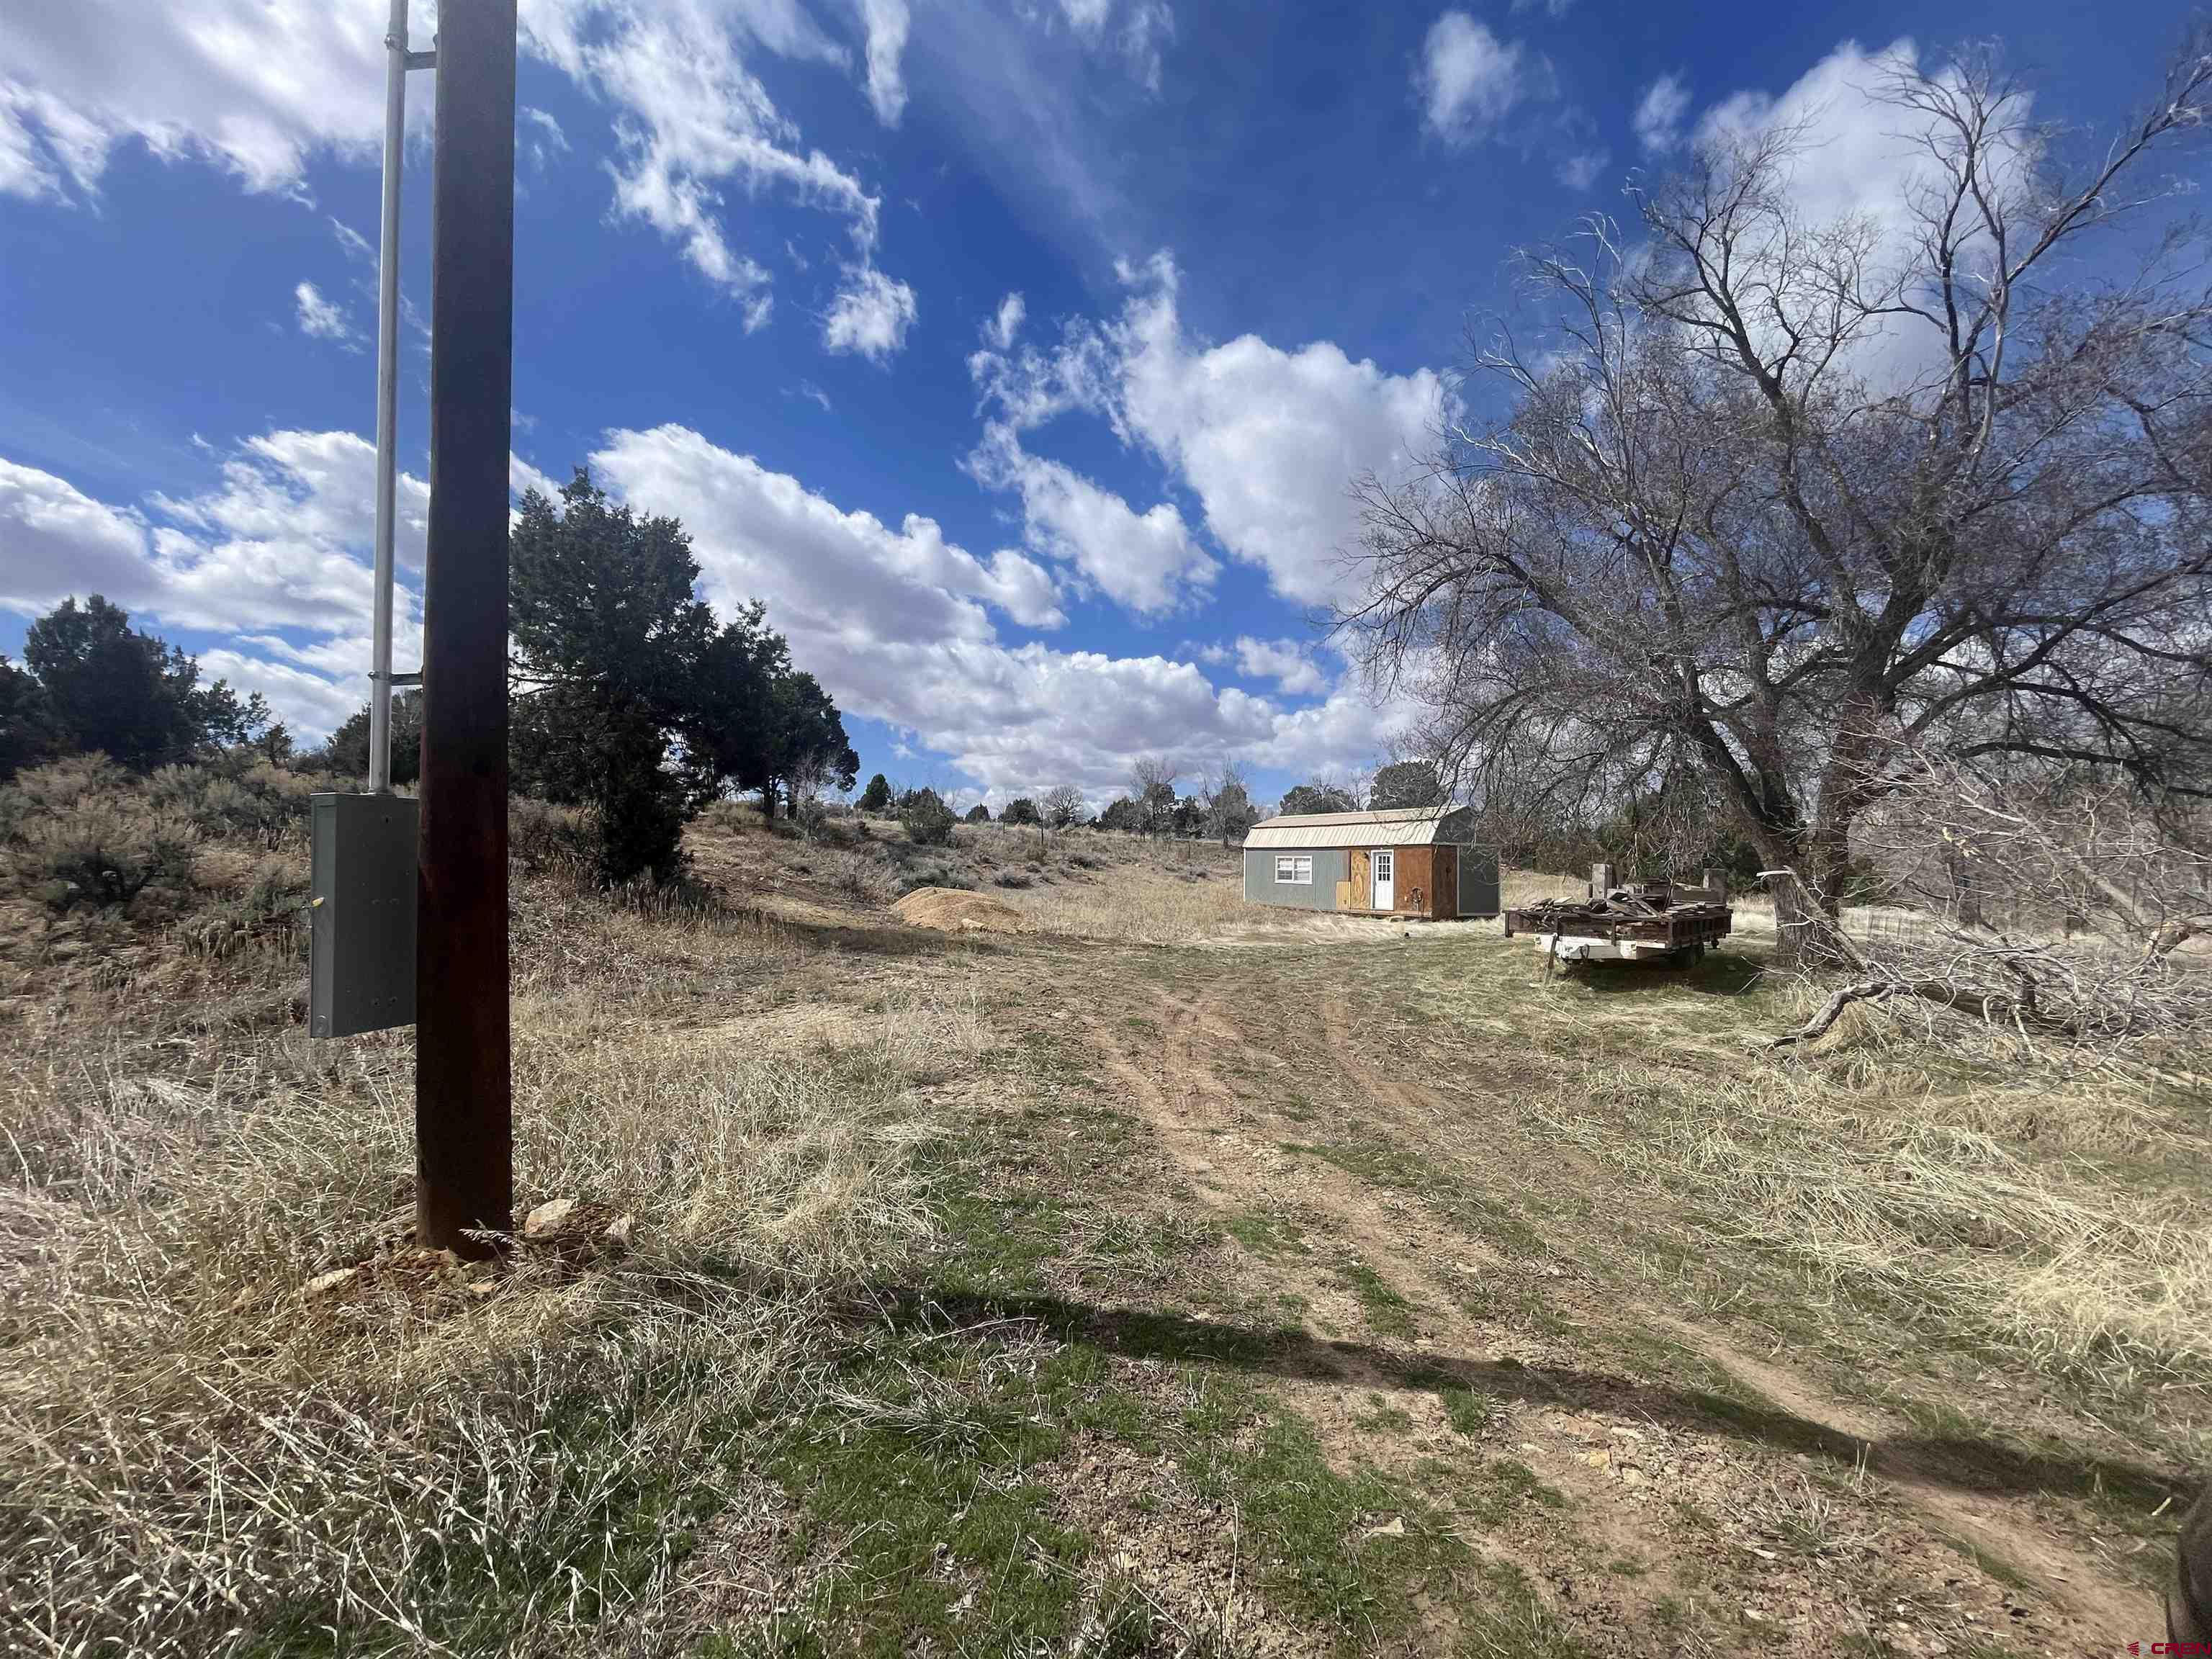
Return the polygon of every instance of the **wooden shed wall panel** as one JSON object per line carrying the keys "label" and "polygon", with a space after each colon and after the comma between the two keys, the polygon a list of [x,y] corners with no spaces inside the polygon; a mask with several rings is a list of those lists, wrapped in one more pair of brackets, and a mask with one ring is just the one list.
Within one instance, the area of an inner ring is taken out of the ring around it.
{"label": "wooden shed wall panel", "polygon": [[1431,846],[1406,846],[1396,848],[1394,894],[1394,914],[1425,916],[1433,915],[1435,850]]}
{"label": "wooden shed wall panel", "polygon": [[1434,902],[1429,913],[1431,919],[1446,920],[1455,918],[1459,915],[1457,885],[1459,860],[1457,846],[1444,846],[1435,848],[1436,878]]}
{"label": "wooden shed wall panel", "polygon": [[1354,848],[1350,850],[1350,902],[1347,908],[1355,910],[1366,910],[1372,908],[1371,865],[1370,848]]}

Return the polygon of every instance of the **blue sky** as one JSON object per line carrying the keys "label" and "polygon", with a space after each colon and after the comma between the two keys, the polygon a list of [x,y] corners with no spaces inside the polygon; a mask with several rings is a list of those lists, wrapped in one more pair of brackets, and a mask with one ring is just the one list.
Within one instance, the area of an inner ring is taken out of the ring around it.
{"label": "blue sky", "polygon": [[[1417,710],[1373,696],[1326,642],[1322,619],[1352,580],[1334,556],[1356,528],[1345,492],[1353,473],[1409,465],[1449,412],[1482,410],[1486,389],[1456,382],[1468,317],[1513,306],[1509,252],[1613,210],[1633,170],[1664,168],[1705,121],[1814,120],[1799,188],[1813,211],[1868,205],[1905,176],[1896,114],[1864,99],[1868,54],[1999,37],[2047,120],[2108,124],[2148,90],[2183,15],[2164,5],[2012,4],[1905,5],[1657,7],[1592,0],[1469,5],[1201,5],[1174,0],[525,0],[520,88],[514,444],[518,488],[585,462],[638,507],[684,518],[716,604],[757,597],[842,705],[866,770],[1002,800],[1068,781],[1103,799],[1141,754],[1167,753],[1189,780],[1233,759],[1268,797],[1304,775],[1355,774],[1403,740]],[[0,34],[0,650],[63,593],[100,589],[315,736],[360,702],[365,689],[374,271],[385,0],[87,0],[25,9]],[[404,560],[420,565],[428,338],[415,309],[403,349]],[[416,74],[403,272],[411,304],[427,306],[429,75]]]}

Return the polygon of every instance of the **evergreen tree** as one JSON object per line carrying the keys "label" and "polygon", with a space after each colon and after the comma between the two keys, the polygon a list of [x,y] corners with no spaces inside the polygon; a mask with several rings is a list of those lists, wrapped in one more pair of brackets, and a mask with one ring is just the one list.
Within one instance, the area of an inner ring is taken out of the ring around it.
{"label": "evergreen tree", "polygon": [[879,771],[872,776],[857,803],[858,809],[863,812],[882,813],[889,810],[892,802],[892,792],[885,775]]}
{"label": "evergreen tree", "polygon": [[1352,811],[1358,810],[1358,804],[1352,795],[1340,787],[1317,781],[1297,784],[1285,793],[1280,803],[1280,811],[1285,815],[1297,815]]}
{"label": "evergreen tree", "polygon": [[237,744],[249,739],[270,721],[268,708],[258,692],[242,702],[222,679],[205,688],[198,684],[198,665],[188,653],[154,635],[130,629],[128,613],[95,593],[81,606],[73,597],[30,625],[24,645],[24,664],[36,679],[56,745],[68,750],[103,752],[121,766],[140,771],[191,759],[204,743]]}
{"label": "evergreen tree", "polygon": [[20,770],[52,757],[58,747],[58,738],[43,688],[30,674],[0,654],[0,781],[5,781]]}
{"label": "evergreen tree", "polygon": [[[393,784],[412,784],[420,779],[421,698],[418,690],[396,694],[391,707],[391,775]],[[343,776],[365,779],[368,769],[370,711],[366,703],[331,732],[317,759],[320,765]]]}
{"label": "evergreen tree", "polygon": [[787,670],[771,684],[768,708],[767,787],[783,787],[788,812],[796,812],[800,796],[827,787],[849,790],[857,774],[858,758],[848,742],[838,708],[811,673]]}
{"label": "evergreen tree", "polygon": [[599,823],[602,878],[612,883],[646,874],[665,880],[678,873],[682,825],[694,803],[671,759],[671,736],[695,707],[701,666],[714,635],[713,613],[693,592],[698,573],[683,526],[672,517],[637,517],[627,505],[617,507],[581,467],[561,490],[561,508],[535,489],[526,495],[511,539],[510,630],[513,640],[512,770],[515,786],[556,802],[587,805]]}
{"label": "evergreen tree", "polygon": [[1145,809],[1131,798],[1121,797],[1109,803],[1097,820],[1097,828],[1107,830],[1116,830],[1133,833],[1146,833],[1150,825]]}
{"label": "evergreen tree", "polygon": [[786,640],[766,626],[764,607],[757,601],[711,638],[703,654],[699,687],[685,730],[688,767],[703,798],[729,788],[760,792],[763,813],[773,817],[780,792],[793,811],[800,797],[827,786],[849,790],[857,775],[858,757],[850,746],[836,706],[813,676],[793,666]]}
{"label": "evergreen tree", "polygon": [[933,789],[925,787],[906,792],[899,801],[899,817],[909,842],[921,846],[942,846],[950,844],[956,819],[954,814]]}

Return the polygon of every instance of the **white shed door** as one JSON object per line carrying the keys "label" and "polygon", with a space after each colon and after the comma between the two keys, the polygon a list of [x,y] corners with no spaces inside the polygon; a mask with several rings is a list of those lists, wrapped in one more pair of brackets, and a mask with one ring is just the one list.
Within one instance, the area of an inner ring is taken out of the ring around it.
{"label": "white shed door", "polygon": [[1372,855],[1373,908],[1379,911],[1389,911],[1395,908],[1395,852],[1389,849],[1377,849]]}

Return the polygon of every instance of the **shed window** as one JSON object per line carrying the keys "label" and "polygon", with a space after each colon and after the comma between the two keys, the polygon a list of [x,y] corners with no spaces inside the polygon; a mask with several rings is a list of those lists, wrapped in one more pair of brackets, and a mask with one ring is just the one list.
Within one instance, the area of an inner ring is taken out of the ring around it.
{"label": "shed window", "polygon": [[1311,885],[1313,879],[1313,861],[1310,854],[1278,854],[1275,859],[1275,882],[1279,884]]}

